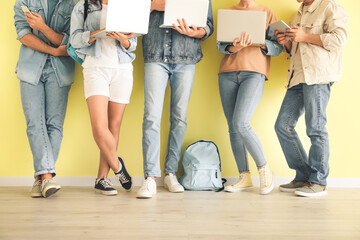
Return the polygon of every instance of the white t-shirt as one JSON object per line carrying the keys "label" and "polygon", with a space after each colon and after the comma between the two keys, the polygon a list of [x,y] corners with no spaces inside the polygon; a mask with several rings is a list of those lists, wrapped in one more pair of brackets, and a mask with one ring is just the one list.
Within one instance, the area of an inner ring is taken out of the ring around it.
{"label": "white t-shirt", "polygon": [[[116,40],[111,38],[102,38],[101,41],[101,56],[98,58],[94,56],[87,55],[82,65],[85,68],[99,67],[114,68],[128,69],[131,70],[133,68],[131,63],[120,63],[118,54],[117,53],[118,50],[116,46]],[[102,5],[100,24],[100,29],[101,29],[105,28],[106,24],[106,20],[108,5]]]}

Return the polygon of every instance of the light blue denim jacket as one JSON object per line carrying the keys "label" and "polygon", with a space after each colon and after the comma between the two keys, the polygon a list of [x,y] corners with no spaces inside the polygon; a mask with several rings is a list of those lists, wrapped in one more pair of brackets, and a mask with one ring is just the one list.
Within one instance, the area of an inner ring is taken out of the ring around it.
{"label": "light blue denim jacket", "polygon": [[[21,8],[22,5],[27,6],[31,12],[35,12],[42,16],[43,19],[48,26],[56,32],[64,35],[61,45],[67,45],[70,27],[70,18],[72,10],[76,3],[76,0],[59,0],[55,8],[54,13],[52,18],[48,20],[47,0],[16,0],[14,8],[15,16],[14,16],[17,39],[19,40],[28,34],[32,34],[36,36],[46,43],[54,47],[48,39],[39,31],[32,29],[27,22],[24,13]],[[43,68],[48,58],[49,58],[54,69],[60,87],[72,85],[74,78],[74,74],[75,62],[69,57],[57,57],[34,50],[22,44],[20,50],[19,59],[16,68],[17,77],[22,81],[36,85],[38,82],[42,73]]]}
{"label": "light blue denim jacket", "polygon": [[[101,57],[101,39],[98,39],[92,43],[88,43],[90,37],[90,33],[100,29],[101,9],[99,2],[97,2],[94,4],[89,4],[88,14],[84,24],[84,0],[82,0],[76,4],[73,11],[71,16],[70,39],[70,43],[73,47],[77,49],[76,52],[79,57],[84,60],[86,55]],[[138,38],[134,37],[129,38],[130,45],[128,49],[126,49],[122,46],[120,42],[116,40],[117,47],[117,51],[119,58],[120,63],[131,63],[135,58],[135,54],[131,52],[136,49],[137,45],[137,39]]]}
{"label": "light blue denim jacket", "polygon": [[[283,50],[283,46],[277,42],[277,39],[273,29],[269,27],[268,28],[266,32],[265,43],[267,50],[265,50],[261,48],[261,50],[265,55],[270,56],[278,56]],[[228,46],[232,46],[232,43],[229,43],[217,42],[217,47],[220,52],[224,54],[233,54],[236,52],[232,53],[230,52],[225,50]]]}
{"label": "light blue denim jacket", "polygon": [[153,62],[177,64],[194,64],[200,61],[203,56],[200,45],[200,41],[207,39],[214,31],[213,24],[212,2],[209,0],[209,4],[207,22],[207,26],[204,28],[206,32],[205,36],[201,39],[194,38],[183,35],[172,29],[168,28],[159,28],[159,26],[163,24],[164,18],[164,12],[154,11],[151,13],[150,18],[148,34],[143,36],[143,54],[145,63]]}

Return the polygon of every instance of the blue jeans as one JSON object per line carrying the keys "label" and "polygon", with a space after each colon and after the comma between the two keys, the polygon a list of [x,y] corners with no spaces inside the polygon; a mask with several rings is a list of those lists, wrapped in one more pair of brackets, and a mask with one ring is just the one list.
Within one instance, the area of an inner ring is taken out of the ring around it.
{"label": "blue jeans", "polygon": [[60,87],[56,78],[54,70],[49,60],[47,60],[42,72],[40,79],[37,85],[30,84],[24,81],[20,81],[21,97],[22,104],[27,126],[27,134],[33,156],[35,175],[37,177],[43,174],[50,173],[55,177],[55,164],[58,156],[63,135],[63,127],[67,104],[70,86]]}
{"label": "blue jeans", "polygon": [[228,123],[231,144],[233,152],[239,172],[245,172],[249,171],[247,152],[248,150],[259,168],[265,166],[266,162],[261,143],[255,132],[250,125],[250,121],[255,110],[262,96],[264,87],[265,77],[264,75],[259,73],[246,71],[233,71],[219,74],[219,84],[220,94],[224,112]]}
{"label": "blue jeans", "polygon": [[[296,171],[295,181],[306,181],[322,185],[326,185],[326,179],[329,173],[329,145],[328,134],[325,126],[327,122],[326,115],[326,109],[330,96],[330,88],[331,84],[318,84],[314,85],[300,84],[287,90],[287,92],[284,99],[275,125],[275,129],[287,162],[290,168]],[[305,112],[306,133],[312,142],[308,157],[295,130],[295,127],[299,118]]]}
{"label": "blue jeans", "polygon": [[170,116],[170,127],[164,173],[169,173],[176,174],[180,157],[187,125],[186,121],[188,104],[191,95],[195,71],[195,64],[188,65],[178,64],[150,63],[145,63],[145,80],[144,84],[145,100],[145,106],[143,124],[143,146],[144,176],[161,177],[160,160],[160,129],[163,107],[165,91],[170,78],[171,95]]}

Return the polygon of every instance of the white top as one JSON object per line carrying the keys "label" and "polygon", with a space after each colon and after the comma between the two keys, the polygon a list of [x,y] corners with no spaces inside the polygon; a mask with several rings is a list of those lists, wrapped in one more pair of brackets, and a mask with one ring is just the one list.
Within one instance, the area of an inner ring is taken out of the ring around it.
{"label": "white top", "polygon": [[[131,70],[133,69],[132,63],[120,63],[119,58],[117,52],[116,44],[117,44],[115,39],[109,38],[102,38],[101,41],[101,56],[98,58],[94,56],[87,55],[82,65],[85,68],[99,67],[114,68],[128,69]],[[102,29],[106,27],[106,19],[108,7],[108,5],[102,5],[100,24],[100,29]]]}

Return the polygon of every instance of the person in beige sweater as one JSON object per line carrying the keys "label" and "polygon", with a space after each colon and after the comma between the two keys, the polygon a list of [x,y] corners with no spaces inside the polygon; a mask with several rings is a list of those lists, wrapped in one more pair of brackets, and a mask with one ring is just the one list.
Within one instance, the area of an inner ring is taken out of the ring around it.
{"label": "person in beige sweater", "polygon": [[261,47],[256,46],[252,46],[251,36],[247,33],[243,32],[239,38],[234,39],[233,44],[217,42],[218,50],[225,55],[221,62],[219,74],[219,84],[220,94],[224,112],[228,122],[231,145],[240,175],[239,181],[235,184],[230,186],[226,186],[225,191],[232,192],[237,192],[249,189],[253,187],[249,170],[247,151],[249,151],[257,166],[260,178],[260,194],[267,194],[272,191],[274,185],[273,180],[273,175],[266,163],[261,143],[257,135],[250,125],[250,121],[255,110],[262,96],[264,87],[265,80],[268,79],[270,66],[270,56],[276,56],[280,54],[283,48],[277,41],[272,29],[267,26],[276,21],[275,15],[271,9],[265,6],[260,5],[253,0],[241,0],[238,4],[230,8],[234,10],[257,11],[263,11],[267,13],[267,23],[265,46]]}

